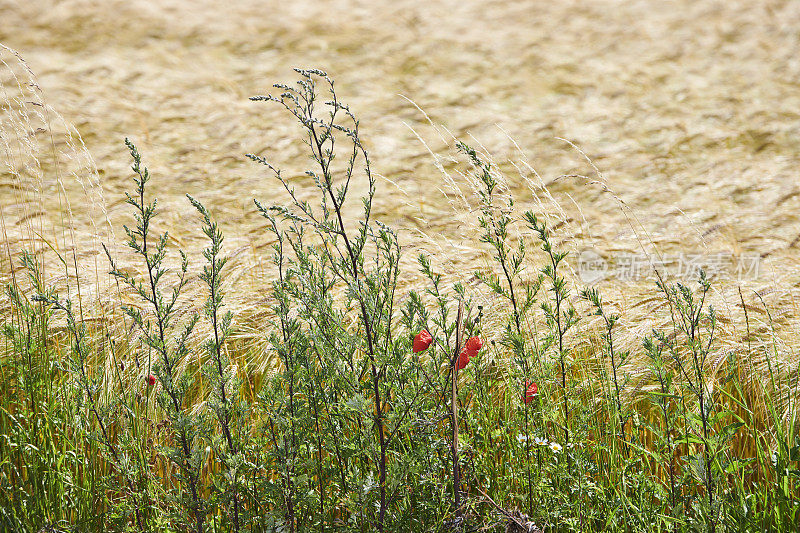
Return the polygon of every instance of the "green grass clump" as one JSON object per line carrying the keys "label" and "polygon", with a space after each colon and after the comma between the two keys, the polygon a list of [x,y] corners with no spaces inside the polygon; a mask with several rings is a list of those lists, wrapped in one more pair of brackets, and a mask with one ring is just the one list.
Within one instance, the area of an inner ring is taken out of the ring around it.
{"label": "green grass clump", "polygon": [[[250,154],[287,190],[289,206],[254,202],[272,240],[276,278],[264,282],[271,321],[263,333],[277,364],[264,374],[251,373],[232,348],[238,317],[225,309],[226,254],[222,226],[200,202],[189,195],[208,243],[198,270],[181,250],[176,258],[168,234],[156,232],[159,210],[147,187],[152,178],[131,141],[135,191],[126,197],[136,224],[125,228],[128,249],[139,262],[138,270],[123,269],[107,249],[110,272],[125,294],[125,334],[114,338],[83,320],[78,297],[60,295],[43,281],[37,257],[23,255],[22,266],[29,276],[6,287],[12,310],[4,321],[0,413],[0,526],[9,531],[654,531],[730,531],[793,530],[797,524],[800,445],[795,429],[793,385],[776,372],[757,390],[743,378],[745,362],[731,352],[721,377],[708,375],[709,362],[724,357],[716,343],[717,314],[706,298],[712,285],[702,272],[696,287],[659,280],[656,291],[668,325],[648,332],[636,349],[646,365],[635,384],[624,366],[635,355],[618,347],[618,325],[625,313],[610,306],[596,288],[574,289],[548,223],[531,211],[516,219],[511,199],[499,205],[497,171],[473,148],[459,143],[478,185],[480,241],[494,256],[494,269],[476,272],[481,288],[449,283],[432,258],[422,254],[417,260],[426,285],[405,295],[398,294],[401,250],[396,231],[372,217],[376,182],[354,113],[337,99],[332,80],[319,70],[300,70],[296,85],[276,85],[279,95],[252,98],[282,105],[299,123],[314,166],[304,174],[317,187],[315,200],[303,198],[265,157]],[[195,278],[203,283],[206,299],[198,307],[182,291]],[[476,290],[495,294],[492,307],[475,305]],[[600,332],[580,327],[591,316],[600,318]],[[521,225],[528,234],[514,241],[509,229]],[[209,333],[198,340],[197,324],[204,322]],[[366,192],[353,203],[351,187]],[[789,418],[775,406],[788,404]]]}

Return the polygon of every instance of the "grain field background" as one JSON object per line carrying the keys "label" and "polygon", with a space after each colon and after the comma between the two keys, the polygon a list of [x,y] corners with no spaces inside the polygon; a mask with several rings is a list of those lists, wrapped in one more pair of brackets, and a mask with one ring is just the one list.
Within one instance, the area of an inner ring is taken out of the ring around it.
{"label": "grain field background", "polygon": [[[488,265],[488,250],[477,241],[477,204],[465,162],[454,150],[454,137],[480,148],[504,177],[503,192],[515,198],[514,210],[533,209],[548,216],[560,245],[572,252],[573,286],[582,287],[577,260],[587,249],[612,267],[597,285],[621,317],[625,344],[634,349],[660,316],[652,276],[609,275],[627,257],[725,256],[733,263],[713,274],[722,348],[713,366],[738,352],[745,337],[742,299],[757,332],[777,331],[776,351],[787,369],[797,367],[800,260],[800,3],[789,1],[381,1],[280,2],[0,0],[0,49],[3,108],[0,190],[5,248],[0,265],[5,281],[18,266],[14,255],[24,248],[40,253],[52,282],[73,293],[80,288],[86,315],[100,321],[117,314],[115,304],[130,298],[113,287],[99,243],[106,241],[125,266],[121,225],[132,222],[123,197],[132,184],[124,137],[135,141],[153,175],[152,189],[162,209],[160,224],[197,264],[204,239],[184,194],[196,195],[221,222],[232,264],[226,286],[238,320],[239,363],[264,370],[270,358],[264,339],[270,278],[268,239],[252,199],[282,202],[281,186],[243,154],[251,152],[271,159],[308,195],[314,192],[301,173],[310,165],[296,125],[278,107],[248,101],[248,96],[269,93],[272,83],[295,80],[291,67],[320,67],[336,80],[339,96],[356,113],[379,180],[375,217],[400,230],[407,267],[401,289],[420,288],[413,261],[421,250],[431,253],[436,268],[473,289],[473,297],[492,305],[472,273]],[[758,272],[739,277],[734,265],[743,258],[757,258]]]}

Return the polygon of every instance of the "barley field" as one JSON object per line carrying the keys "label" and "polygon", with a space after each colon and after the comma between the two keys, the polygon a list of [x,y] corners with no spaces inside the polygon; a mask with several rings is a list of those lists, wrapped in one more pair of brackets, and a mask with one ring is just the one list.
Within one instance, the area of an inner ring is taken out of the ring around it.
{"label": "barley field", "polygon": [[[80,303],[81,321],[123,338],[132,326],[123,320],[122,306],[136,305],[135,296],[110,274],[104,243],[126,273],[142,273],[121,226],[136,224],[124,199],[132,178],[125,137],[134,141],[151,173],[150,192],[159,198],[158,231],[169,231],[169,243],[186,251],[191,265],[202,264],[206,240],[186,193],[200,200],[221,226],[229,259],[223,287],[235,320],[228,344],[236,372],[257,384],[279,364],[266,334],[273,322],[271,246],[277,242],[253,202],[289,203],[289,197],[265,166],[254,164],[245,153],[267,158],[304,199],[312,201],[317,189],[303,174],[311,162],[299,128],[279,107],[249,100],[297,77],[292,67],[323,69],[336,83],[337,96],[360,118],[360,131],[377,182],[372,217],[398,230],[403,274],[397,282],[400,298],[424,289],[425,277],[417,268],[417,255],[426,253],[449,287],[460,282],[483,309],[508,309],[508,304],[487,290],[475,273],[492,270],[492,249],[479,240],[480,183],[455,142],[465,141],[492,165],[511,225],[510,243],[534,238],[521,213],[531,209],[548,222],[556,247],[571,252],[565,263],[572,301],[583,318],[569,338],[573,344],[594,352],[602,322],[577,296],[589,284],[602,292],[605,304],[620,316],[615,343],[632,354],[619,369],[630,381],[623,396],[632,406],[652,382],[641,352],[642,338],[668,323],[667,303],[655,296],[655,267],[667,280],[693,283],[700,265],[713,283],[707,299],[716,307],[716,350],[704,367],[711,391],[731,359],[742,358],[749,369],[741,377],[753,416],[770,429],[777,420],[794,425],[800,339],[800,3],[791,1],[408,1],[243,2],[112,0],[0,0],[0,215],[3,233],[0,278],[7,285],[23,274],[18,255],[27,249],[41,262],[46,281]],[[197,273],[189,273],[183,317],[202,309],[205,290]],[[776,373],[782,386],[773,419],[756,386]],[[486,314],[482,335],[500,341],[502,314]],[[199,345],[212,331],[201,323],[192,342]],[[0,295],[2,313],[11,314],[11,298]],[[129,370],[131,381],[145,379],[146,369]],[[345,213],[356,218],[362,206],[354,201]],[[353,183],[356,197],[367,192],[365,183]],[[530,266],[520,275],[531,280],[538,271]],[[582,395],[596,394],[592,384],[583,383]],[[509,356],[500,348],[488,357],[500,360]],[[586,258],[603,270],[587,272]],[[202,385],[193,400],[202,405]]]}
{"label": "barley field", "polygon": [[[202,238],[185,215],[185,193],[192,193],[233,230],[228,237],[236,272],[236,306],[256,308],[268,273],[267,235],[251,201],[281,194],[281,187],[243,155],[250,152],[266,156],[288,174],[300,177],[307,159],[292,124],[280,118],[280,111],[247,101],[291,76],[291,67],[319,67],[336,79],[341,96],[358,113],[380,184],[375,211],[380,220],[400,228],[405,257],[412,262],[420,250],[432,251],[454,281],[475,282],[471,270],[487,263],[487,252],[474,239],[475,198],[452,151],[454,137],[478,144],[503,172],[520,210],[534,206],[558,224],[557,237],[573,254],[572,267],[582,250],[593,250],[606,259],[728,254],[757,260],[758,275],[737,276],[735,263],[721,270],[717,296],[731,343],[744,333],[736,326],[743,317],[738,289],[741,285],[746,304],[760,309],[759,292],[786,335],[780,354],[795,363],[800,190],[796,176],[800,151],[800,6],[793,2],[344,2],[268,3],[255,10],[248,2],[228,2],[221,11],[214,2],[34,2],[3,2],[0,42],[22,54],[38,85],[35,96],[51,108],[41,124],[25,98],[32,128],[52,129],[21,140],[5,134],[8,165],[3,174],[4,230],[16,252],[32,226],[50,234],[62,253],[77,253],[89,287],[106,269],[96,235],[118,245],[107,233],[125,222],[123,194],[130,176],[122,138],[137,141],[156,178],[157,193],[172,240],[198,255]],[[646,293],[652,288],[653,274],[620,280],[624,275],[605,278],[602,288],[627,315],[625,326],[634,334],[648,330]],[[6,103],[21,96],[13,74],[25,85],[30,75],[6,49],[2,82]],[[55,157],[65,169],[49,173]],[[5,253],[2,271],[10,271]]]}

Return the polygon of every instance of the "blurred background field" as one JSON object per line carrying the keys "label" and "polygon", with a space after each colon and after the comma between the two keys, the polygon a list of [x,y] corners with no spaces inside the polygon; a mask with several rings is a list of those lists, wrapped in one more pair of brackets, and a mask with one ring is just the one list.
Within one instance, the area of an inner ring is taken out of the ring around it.
{"label": "blurred background field", "polygon": [[[237,313],[237,340],[250,365],[263,371],[270,362],[263,340],[266,289],[270,282],[268,238],[251,200],[280,201],[282,188],[243,154],[250,152],[267,157],[311,194],[302,172],[310,165],[294,124],[275,107],[247,101],[248,96],[269,93],[271,84],[295,79],[291,66],[323,68],[336,80],[339,95],[361,119],[362,133],[381,181],[375,205],[377,218],[399,229],[409,267],[420,250],[429,252],[449,278],[479,289],[473,270],[488,265],[488,250],[476,241],[476,198],[453,147],[454,136],[481,148],[503,172],[518,209],[534,208],[550,218],[560,245],[574,252],[570,264],[576,269],[580,252],[589,249],[611,263],[622,254],[729,254],[759,258],[759,275],[739,279],[733,269],[716,274],[714,289],[721,322],[721,358],[740,349],[745,335],[739,286],[755,330],[777,329],[781,361],[796,366],[800,228],[800,4],[791,1],[613,2],[329,1],[325,2],[89,1],[0,0],[0,42],[20,53],[30,70],[9,50],[1,50],[3,168],[0,173],[4,243],[0,271],[7,281],[21,249],[38,250],[56,284],[78,273],[86,315],[102,321],[126,295],[115,292],[99,244],[105,241],[124,261],[122,223],[130,223],[122,192],[130,188],[129,160],[122,139],[134,139],[154,176],[152,185],[163,211],[160,223],[198,265],[203,236],[183,194],[192,193],[221,221],[232,263],[228,281],[230,304]],[[608,277],[597,284],[611,306],[622,314],[623,343],[635,348],[654,321],[653,279]],[[400,281],[406,291],[420,280],[411,266]],[[69,265],[59,265],[55,249]]]}

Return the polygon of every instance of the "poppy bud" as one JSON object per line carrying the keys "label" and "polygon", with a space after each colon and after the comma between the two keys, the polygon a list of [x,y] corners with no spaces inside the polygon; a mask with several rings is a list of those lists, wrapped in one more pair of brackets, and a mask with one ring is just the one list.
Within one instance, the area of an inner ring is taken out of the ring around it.
{"label": "poppy bud", "polygon": [[148,386],[152,386],[155,385],[156,381],[155,375],[149,374],[146,379]]}
{"label": "poppy bud", "polygon": [[433,339],[429,332],[426,330],[422,330],[413,338],[413,352],[416,353],[426,350],[430,345],[432,343]]}
{"label": "poppy bud", "polygon": [[536,382],[532,382],[526,381],[525,384],[525,390],[524,401],[526,405],[532,401],[536,395],[538,391],[538,385]]}

